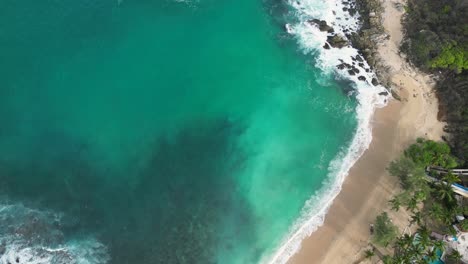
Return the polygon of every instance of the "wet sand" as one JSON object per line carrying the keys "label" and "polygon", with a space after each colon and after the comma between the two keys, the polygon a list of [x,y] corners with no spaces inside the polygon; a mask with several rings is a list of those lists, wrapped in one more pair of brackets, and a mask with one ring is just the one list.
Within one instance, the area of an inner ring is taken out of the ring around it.
{"label": "wet sand", "polygon": [[[400,0],[394,1],[385,0],[383,4],[385,8],[383,16],[386,33],[390,36],[389,40],[384,41],[379,48],[379,56],[383,64],[389,67],[389,72],[394,88],[401,97],[402,101],[392,100],[386,107],[377,110],[373,118],[372,126],[373,130],[373,140],[369,148],[351,169],[343,185],[342,190],[333,203],[325,219],[324,225],[302,242],[301,250],[289,260],[289,264],[334,263],[365,263],[363,259],[363,251],[369,247],[370,237],[369,225],[374,221],[376,216],[384,210],[388,212],[402,233],[408,227],[409,215],[403,210],[397,213],[389,210],[388,200],[400,190],[397,179],[388,175],[386,168],[391,160],[399,156],[403,150],[418,137],[425,137],[435,140],[440,140],[443,133],[444,123],[437,121],[438,103],[433,90],[433,82],[430,77],[419,72],[406,63],[399,50],[402,34],[401,18],[404,10],[397,5],[404,2]],[[385,249],[380,249],[385,253]]]}

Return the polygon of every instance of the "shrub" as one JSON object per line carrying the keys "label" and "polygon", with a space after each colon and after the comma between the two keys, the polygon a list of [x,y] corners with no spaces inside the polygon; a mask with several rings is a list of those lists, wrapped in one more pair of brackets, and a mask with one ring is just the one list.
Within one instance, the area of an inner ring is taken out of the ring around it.
{"label": "shrub", "polygon": [[455,70],[456,72],[461,73],[463,69],[468,69],[468,49],[458,46],[455,41],[454,43],[447,44],[442,48],[442,52],[435,58],[431,62],[431,68],[439,68]]}
{"label": "shrub", "polygon": [[386,212],[382,213],[376,217],[374,231],[374,239],[377,244],[384,246],[386,246],[396,238],[398,229],[397,228],[391,221]]}
{"label": "shrub", "polygon": [[405,156],[409,158],[419,166],[423,168],[427,166],[438,166],[450,169],[458,166],[456,160],[450,153],[450,147],[444,142],[437,142],[430,140],[426,140],[422,138],[418,138],[416,143],[410,146],[405,152]]}

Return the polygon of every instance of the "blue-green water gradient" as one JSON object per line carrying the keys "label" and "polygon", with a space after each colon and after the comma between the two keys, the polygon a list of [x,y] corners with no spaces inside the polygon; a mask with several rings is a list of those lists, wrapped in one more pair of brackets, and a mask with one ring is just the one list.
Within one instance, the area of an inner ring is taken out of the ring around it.
{"label": "blue-green water gradient", "polygon": [[314,66],[314,56],[300,53],[294,40],[284,32],[281,21],[288,19],[287,6],[276,1],[244,0],[204,0],[188,2],[169,0],[61,0],[0,0],[0,159],[0,194],[16,200],[65,213],[71,220],[65,231],[65,236],[74,237],[92,234],[107,246],[113,263],[256,263],[277,247],[299,215],[304,204],[322,185],[327,176],[329,163],[349,142],[357,125],[354,113],[355,101],[344,94],[340,83]]}

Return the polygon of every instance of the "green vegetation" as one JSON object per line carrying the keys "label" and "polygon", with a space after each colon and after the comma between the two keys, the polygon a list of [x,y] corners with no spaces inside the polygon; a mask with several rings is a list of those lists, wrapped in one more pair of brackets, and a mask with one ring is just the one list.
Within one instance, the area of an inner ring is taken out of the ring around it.
{"label": "green vegetation", "polygon": [[[391,162],[388,168],[389,173],[399,179],[403,190],[389,201],[393,211],[397,211],[404,207],[410,214],[410,226],[417,226],[417,232],[412,235],[406,234],[398,235],[398,230],[391,222],[388,215],[385,211],[375,219],[375,233],[373,239],[377,244],[392,247],[394,254],[382,257],[383,262],[388,264],[399,263],[427,263],[438,259],[438,253],[444,251],[446,246],[443,241],[432,239],[429,234],[433,231],[443,234],[455,234],[452,224],[456,215],[464,215],[468,209],[458,204],[450,184],[460,182],[460,178],[452,173],[435,173],[431,176],[439,180],[437,181],[430,180],[426,175],[425,167],[430,166],[438,166],[448,169],[457,166],[456,158],[452,156],[450,147],[445,142],[436,142],[419,138],[416,143],[407,148],[399,159]],[[460,252],[452,251],[447,257],[454,263],[460,260]],[[457,226],[465,231],[468,227],[468,220],[464,220]]]}
{"label": "green vegetation", "polygon": [[[420,181],[415,180],[416,178],[425,176],[425,171],[419,167],[409,158],[405,157],[402,157],[399,159],[391,162],[388,169],[390,173],[395,176],[399,177],[402,187],[406,190],[415,188],[415,184],[418,184]],[[416,177],[409,177],[410,175]]]}
{"label": "green vegetation", "polygon": [[376,217],[375,224],[375,230],[374,239],[377,244],[384,246],[386,246],[391,242],[397,237],[398,231],[397,227],[391,222],[391,220],[386,212],[382,213]]}
{"label": "green vegetation", "polygon": [[[447,143],[420,139],[408,148],[400,158],[392,162],[388,168],[389,173],[399,179],[402,191],[389,201],[392,210],[399,211],[402,207],[410,212],[410,225],[417,226],[417,231],[415,235],[404,234],[397,237],[392,245],[394,254],[382,257],[383,262],[388,264],[399,263],[428,263],[438,258],[438,253],[444,249],[444,242],[431,239],[430,232],[435,231],[441,234],[455,234],[456,230],[452,227],[457,215],[467,215],[468,208],[457,202],[451,184],[461,182],[459,177],[451,173],[442,174],[436,173],[431,174],[437,181],[428,180],[425,169],[429,166],[436,166],[449,169],[468,165],[468,21],[466,17],[468,13],[467,0],[407,0],[406,13],[404,25],[406,37],[401,49],[408,55],[408,59],[422,70],[434,75],[437,79],[436,90],[440,105],[439,119],[448,122],[445,131],[450,133],[450,137],[446,139]],[[459,263],[461,256],[458,251],[454,250],[447,255],[447,263]],[[468,230],[468,219],[457,224],[459,229]]]}
{"label": "green vegetation", "polygon": [[371,259],[374,255],[375,257],[375,252],[372,250],[368,250],[370,249],[364,251],[364,255],[366,259]]}
{"label": "green vegetation", "polygon": [[447,139],[454,153],[459,159],[462,166],[468,159],[468,49],[468,5],[466,0],[407,0],[406,13],[404,26],[406,37],[401,49],[408,55],[409,60],[422,70],[432,74],[437,78],[437,94],[440,104],[439,118],[448,123],[446,130],[452,135]]}
{"label": "green vegetation", "polygon": [[459,46],[455,43],[447,44],[443,47],[439,55],[432,60],[431,65],[432,68],[437,68],[450,69],[454,70],[458,73],[460,73],[464,70],[468,69],[468,48]]}
{"label": "green vegetation", "polygon": [[462,257],[459,251],[455,250],[454,250],[448,255],[448,259],[455,263],[459,263],[461,261]]}
{"label": "green vegetation", "polygon": [[443,243],[444,242],[431,240],[429,231],[426,227],[418,228],[416,235],[412,236],[405,234],[398,238],[394,245],[395,255],[393,256],[388,256],[383,262],[387,264],[400,263],[428,263],[428,261],[434,261],[438,259],[438,255],[437,252],[443,251],[445,247]]}
{"label": "green vegetation", "polygon": [[410,159],[423,169],[427,166],[438,166],[446,168],[454,168],[458,165],[455,158],[450,154],[450,147],[444,142],[437,142],[429,140],[426,140],[422,138],[418,138],[416,143],[410,146],[405,152],[405,157]]}
{"label": "green vegetation", "polygon": [[[404,50],[415,64],[425,70],[429,70],[432,65],[431,61],[440,56],[441,58],[446,57],[448,62],[452,61],[450,54],[461,60],[461,65],[465,65],[462,62],[466,62],[468,58],[459,56],[458,52],[462,50],[461,55],[466,54],[466,46],[461,46],[456,44],[468,43],[468,34],[467,30],[468,24],[466,17],[468,7],[465,0],[408,0],[406,8],[405,27],[407,38],[403,46]],[[443,53],[446,55],[439,56]]]}

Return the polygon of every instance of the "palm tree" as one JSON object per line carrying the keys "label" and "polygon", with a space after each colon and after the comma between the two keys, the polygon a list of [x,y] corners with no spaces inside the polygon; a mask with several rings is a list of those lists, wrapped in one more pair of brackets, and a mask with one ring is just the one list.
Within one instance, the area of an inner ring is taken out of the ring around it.
{"label": "palm tree", "polygon": [[451,185],[445,184],[446,183],[442,183],[437,185],[436,190],[437,195],[440,200],[444,200],[448,202],[452,202],[454,199],[454,193],[452,188]]}
{"label": "palm tree", "polygon": [[427,197],[427,193],[425,191],[421,190],[415,192],[414,196],[416,200],[421,202],[426,200]]}
{"label": "palm tree", "polygon": [[399,263],[396,259],[398,256],[396,256],[392,258],[391,256],[387,255],[385,255],[382,259],[382,260],[384,264],[389,264],[402,263],[404,263],[400,261]]}
{"label": "palm tree", "polygon": [[447,225],[451,225],[453,221],[453,219],[452,215],[448,212],[446,211],[442,217],[441,221],[445,224]]}
{"label": "palm tree", "polygon": [[407,204],[407,210],[411,211],[411,212],[415,211],[415,210],[417,207],[417,201],[414,197],[410,199]]}
{"label": "palm tree", "polygon": [[402,235],[404,236],[399,237],[397,241],[396,240],[395,245],[398,251],[405,252],[406,252],[409,247],[413,244],[413,237],[407,234]]}
{"label": "palm tree", "polygon": [[438,203],[433,203],[430,209],[429,208],[429,213],[431,217],[436,219],[440,221],[441,220],[442,220],[444,212],[443,207]]}
{"label": "palm tree", "polygon": [[450,225],[453,221],[455,216],[454,211],[444,208],[442,211],[442,216],[441,218],[442,222],[448,225]]}
{"label": "palm tree", "polygon": [[364,251],[365,257],[367,259],[371,259],[374,255],[375,257],[375,253],[374,250],[370,249],[368,249]]}
{"label": "palm tree", "polygon": [[388,263],[395,264],[399,264],[410,263],[410,259],[408,255],[396,255],[398,256],[394,256],[394,258],[390,260],[392,260],[392,262],[388,262]]}
{"label": "palm tree", "polygon": [[444,251],[445,247],[445,243],[444,242],[440,240],[436,240],[435,242],[434,240],[433,246],[434,244],[434,249],[435,249],[440,252]]}
{"label": "palm tree", "polygon": [[433,249],[428,252],[429,253],[427,257],[428,257],[431,262],[433,262],[439,259],[438,252],[434,247]]}
{"label": "palm tree", "polygon": [[397,197],[392,198],[389,202],[390,203],[392,207],[391,209],[395,211],[399,211],[401,204],[401,200]]}
{"label": "palm tree", "polygon": [[463,220],[460,224],[460,226],[463,231],[467,231],[468,229],[468,219]]}
{"label": "palm tree", "polygon": [[[413,243],[409,249],[408,254],[410,260],[418,260],[423,258],[423,257],[426,253],[426,248],[421,245],[417,243]],[[406,263],[411,263],[409,262],[408,262]]]}
{"label": "palm tree", "polygon": [[462,182],[461,181],[458,175],[454,174],[453,173],[449,171],[448,173],[444,175],[442,179],[449,185],[453,185],[451,184],[456,183]]}
{"label": "palm tree", "polygon": [[410,224],[411,225],[415,223],[417,223],[417,225],[421,225],[422,216],[421,212],[417,211],[412,214],[414,215],[411,215],[411,219]]}
{"label": "palm tree", "polygon": [[422,247],[427,248],[425,247],[429,246],[431,240],[430,239],[430,235],[429,230],[424,224],[422,227],[421,225],[419,229],[418,227],[417,233],[419,234],[419,243]]}
{"label": "palm tree", "polygon": [[448,258],[456,263],[459,263],[461,261],[462,257],[462,256],[458,250],[454,249],[453,250],[448,256]]}

